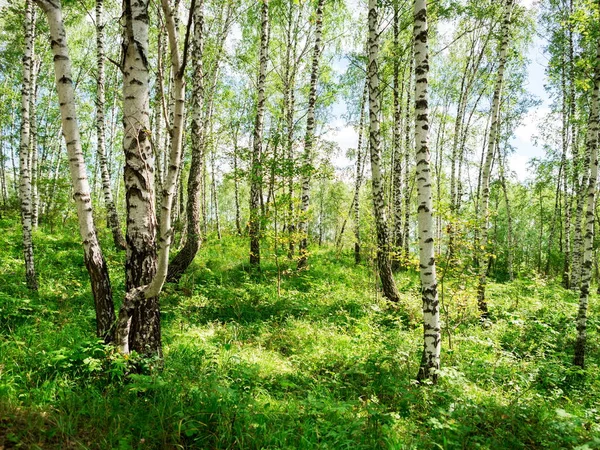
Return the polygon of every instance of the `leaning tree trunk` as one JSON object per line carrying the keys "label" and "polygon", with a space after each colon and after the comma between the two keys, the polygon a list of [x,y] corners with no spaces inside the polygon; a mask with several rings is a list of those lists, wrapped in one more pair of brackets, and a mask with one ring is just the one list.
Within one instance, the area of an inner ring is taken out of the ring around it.
{"label": "leaning tree trunk", "polygon": [[19,190],[21,207],[21,217],[23,233],[23,247],[26,275],[27,287],[32,290],[37,290],[38,286],[34,263],[34,254],[32,234],[32,187],[30,158],[31,146],[30,114],[32,89],[32,73],[34,37],[34,12],[32,0],[28,0],[26,4],[25,21],[25,44],[23,58],[23,81],[22,94],[20,142],[19,160],[20,178]]}
{"label": "leaning tree trunk", "polygon": [[485,299],[485,292],[487,277],[487,264],[485,263],[488,243],[488,233],[490,182],[491,168],[495,150],[498,146],[499,137],[500,105],[508,47],[510,35],[510,26],[514,0],[506,0],[505,9],[501,32],[501,39],[498,70],[497,75],[492,103],[490,131],[481,174],[481,200],[479,208],[481,227],[480,242],[484,250],[479,262],[478,305],[482,318],[486,318],[488,314],[488,310],[487,303]]}
{"label": "leaning tree trunk", "polygon": [[203,0],[198,0],[193,11],[194,19],[194,34],[191,55],[193,75],[191,98],[191,163],[187,187],[188,201],[186,212],[187,216],[187,238],[184,246],[169,265],[168,281],[177,281],[193,261],[198,251],[202,241],[201,222],[201,198],[204,164],[205,132],[203,126],[204,82],[203,57],[203,35],[204,31]]}
{"label": "leaning tree trunk", "polygon": [[66,142],[70,171],[77,211],[80,235],[83,242],[84,252],[84,259],[90,278],[95,304],[98,336],[107,341],[112,340],[112,327],[115,321],[115,314],[112,295],[112,290],[107,266],[101,248],[99,244],[93,219],[93,212],[90,191],[83,154],[75,106],[75,96],[66,36],[60,3],[56,0],[35,0],[45,13],[47,17],[50,31],[51,47],[54,58],[54,66],[63,133]]}
{"label": "leaning tree trunk", "polygon": [[265,92],[266,77],[268,58],[269,32],[269,7],[268,0],[262,0],[261,9],[260,63],[257,87],[257,105],[253,136],[253,146],[250,179],[249,231],[250,241],[250,265],[260,267],[260,245],[261,223],[261,205],[262,177],[261,160],[263,133],[263,125],[266,99]]}
{"label": "leaning tree trunk", "polygon": [[308,232],[308,211],[310,199],[310,182],[313,172],[311,163],[315,137],[315,113],[320,56],[322,52],[322,37],[323,15],[324,0],[318,0],[315,19],[315,37],[308,102],[307,121],[304,148],[303,163],[301,171],[302,180],[301,183],[301,203],[300,220],[298,226],[301,237],[299,244],[299,252],[298,269],[306,268],[307,262]]}
{"label": "leaning tree trunk", "polygon": [[100,166],[105,205],[107,210],[108,222],[112,232],[114,243],[117,249],[122,250],[126,248],[125,240],[122,233],[119,219],[115,203],[112,194],[110,176],[106,154],[105,136],[106,130],[104,111],[105,105],[105,78],[104,61],[105,57],[104,42],[103,0],[97,0],[96,5],[96,33],[97,55],[97,68],[98,72],[97,77],[96,120],[97,142],[97,153]]}
{"label": "leaning tree trunk", "polygon": [[420,273],[423,308],[424,332],[424,343],[422,357],[417,378],[420,380],[429,379],[435,382],[440,364],[441,341],[434,246],[434,229],[431,180],[429,139],[428,98],[428,74],[429,70],[428,53],[428,39],[427,4],[426,0],[416,0],[414,4],[414,28],[413,32],[415,67],[415,121],[416,175],[418,195],[418,225]]}
{"label": "leaning tree trunk", "polygon": [[600,77],[600,43],[597,48],[594,86],[592,95],[591,108],[586,139],[586,159],[591,160],[591,169],[587,189],[586,230],[585,228],[583,261],[581,269],[581,280],[579,310],[576,323],[577,327],[577,336],[575,344],[574,364],[584,369],[587,325],[587,317],[588,301],[592,271],[595,209],[598,175],[598,149],[599,127]]}
{"label": "leaning tree trunk", "polygon": [[369,144],[371,160],[373,205],[377,236],[377,263],[384,294],[388,299],[394,302],[399,302],[399,293],[394,280],[389,255],[389,243],[383,182],[381,170],[381,155],[380,112],[380,95],[378,65],[377,60],[379,49],[378,16],[377,0],[369,0],[368,24],[369,28],[368,47],[368,57],[369,111],[370,128],[369,137]]}
{"label": "leaning tree trunk", "polygon": [[[173,117],[170,133],[170,147],[167,171],[162,193],[160,224],[160,234],[158,252],[153,246],[153,254],[146,253],[144,261],[150,264],[153,275],[146,283],[128,287],[128,291],[120,308],[116,331],[116,339],[120,349],[124,354],[134,350],[139,353],[162,356],[158,297],[167,278],[169,253],[173,235],[172,222],[172,209],[177,190],[177,180],[180,172],[185,108],[185,78],[186,53],[191,19],[186,30],[186,40],[182,56],[180,52],[174,16],[168,0],[161,0],[168,35],[173,81]],[[125,12],[126,24],[126,51],[131,56],[145,56],[147,52],[147,33],[148,29],[147,17],[142,14],[148,10],[140,9],[142,2],[128,4]],[[139,204],[146,212],[146,223],[151,226],[155,236],[154,195],[152,188],[153,172],[146,173],[139,167],[132,167],[130,162],[129,173],[129,181],[132,191],[128,191],[128,200],[132,201],[134,190],[138,189],[137,202],[141,197],[142,189],[146,188],[144,199],[147,203]],[[149,78],[146,63],[143,72],[141,66],[128,67],[126,58],[125,67],[131,71],[125,71],[124,99],[135,92],[130,91],[134,85],[140,88],[137,92],[145,103],[137,105],[144,108],[145,121],[149,120],[150,107],[148,103],[149,95],[147,82]],[[147,137],[141,138],[141,133],[147,133],[146,129],[128,128],[129,133],[138,133],[140,144],[129,142],[129,154],[139,153],[152,159],[153,154],[149,144],[140,145],[148,141]],[[137,275],[140,261],[132,261],[127,276]],[[149,186],[139,186],[139,180],[141,175]],[[137,76],[141,83],[135,83],[131,76]],[[192,0],[191,11],[194,11],[194,0]],[[129,117],[135,113],[131,110],[128,111]],[[128,256],[131,244],[128,239]],[[147,232],[145,237],[153,237]],[[135,212],[129,216],[136,216]],[[155,256],[154,260],[148,257]]]}

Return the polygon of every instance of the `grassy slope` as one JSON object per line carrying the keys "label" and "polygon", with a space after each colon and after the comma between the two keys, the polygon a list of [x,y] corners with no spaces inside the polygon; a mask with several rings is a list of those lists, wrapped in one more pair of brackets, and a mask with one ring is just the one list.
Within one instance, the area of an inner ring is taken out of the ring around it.
{"label": "grassy slope", "polygon": [[[452,336],[444,335],[443,368],[439,386],[417,387],[413,381],[420,355],[419,294],[416,273],[398,275],[404,303],[396,308],[375,296],[373,272],[367,266],[355,267],[350,256],[329,250],[315,252],[310,270],[299,275],[289,271],[284,258],[279,296],[276,265],[267,261],[260,276],[245,272],[246,242],[233,238],[207,244],[179,286],[168,285],[162,298],[165,357],[163,370],[150,369],[154,362],[121,357],[93,340],[94,313],[81,251],[72,223],[62,234],[37,233],[35,239],[41,290],[34,296],[24,287],[17,221],[4,219],[0,223],[0,448],[160,448],[327,449],[432,448],[600,448],[600,350],[599,341],[600,308],[595,297],[591,303],[588,369],[584,375],[570,368],[576,297],[557,286],[534,280],[489,285],[492,322],[488,328],[478,324],[472,289],[468,280],[446,282],[445,290]],[[103,235],[117,299],[123,295],[122,256],[111,250],[109,235]]]}

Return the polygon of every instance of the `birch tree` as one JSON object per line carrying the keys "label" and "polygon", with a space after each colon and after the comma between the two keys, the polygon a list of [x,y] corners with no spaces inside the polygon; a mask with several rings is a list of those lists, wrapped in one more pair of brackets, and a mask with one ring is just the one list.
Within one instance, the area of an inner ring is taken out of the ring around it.
{"label": "birch tree", "polygon": [[429,66],[427,4],[427,0],[415,0],[414,5],[414,26],[413,31],[414,49],[415,85],[415,135],[416,157],[416,173],[418,205],[419,264],[423,307],[424,342],[422,357],[417,378],[421,380],[430,379],[435,382],[440,364],[441,336],[440,329],[435,257],[433,213],[429,141],[429,125],[428,86]]}
{"label": "birch tree", "polygon": [[112,193],[110,176],[106,154],[106,148],[105,139],[106,133],[105,110],[105,72],[104,63],[105,59],[104,38],[103,0],[97,0],[95,13],[96,31],[97,61],[96,108],[97,155],[100,167],[105,206],[107,211],[108,221],[112,233],[115,246],[119,249],[123,250],[126,246],[125,240],[122,233],[119,219]]}
{"label": "birch tree", "polygon": [[90,188],[87,176],[76,110],[71,61],[69,57],[68,44],[63,19],[60,0],[35,0],[36,4],[43,10],[47,18],[50,31],[51,49],[53,54],[56,85],[60,107],[62,129],[66,144],[74,199],[76,204],[80,236],[84,247],[84,260],[90,278],[92,291],[95,303],[97,335],[107,341],[112,340],[112,328],[115,321],[115,314],[111,286],[108,269],[99,243],[94,223],[92,202]]}
{"label": "birch tree", "polygon": [[249,223],[250,247],[250,265],[260,268],[261,207],[262,177],[261,159],[263,135],[263,126],[266,100],[265,91],[268,57],[269,31],[269,0],[261,0],[260,4],[261,10],[260,47],[259,54],[259,69],[257,85],[257,96],[256,113],[254,125],[252,148],[252,155],[250,179],[250,201],[249,210],[250,214]]}
{"label": "birch tree", "polygon": [[388,231],[386,217],[386,209],[381,162],[380,107],[380,93],[378,66],[379,40],[378,17],[378,0],[369,0],[368,7],[368,70],[367,74],[369,87],[369,144],[371,163],[373,204],[377,238],[377,264],[384,295],[391,301],[398,302],[400,298],[393,275],[391,267]]}
{"label": "birch tree", "polygon": [[322,48],[322,36],[324,0],[318,0],[315,18],[315,39],[310,80],[310,88],[308,100],[308,105],[306,131],[304,142],[304,149],[301,186],[301,211],[299,225],[299,230],[301,234],[301,239],[299,245],[299,252],[298,269],[304,268],[307,264],[308,230],[308,212],[310,200],[310,182],[312,174],[312,167],[311,163],[315,137],[315,112],[317,92],[317,85],[319,73],[319,65]]}
{"label": "birch tree", "polygon": [[504,15],[501,30],[501,36],[499,60],[492,102],[490,129],[481,174],[481,200],[479,205],[480,223],[481,221],[480,247],[483,251],[482,256],[479,260],[478,305],[482,318],[487,318],[488,310],[485,294],[488,267],[487,262],[488,231],[489,213],[490,181],[492,162],[499,143],[500,115],[500,106],[510,34],[511,15],[513,10],[514,0],[506,0],[504,6]]}
{"label": "birch tree", "polygon": [[[154,249],[155,260],[151,260],[148,254],[143,254],[143,262],[151,264],[154,273],[151,278],[142,273],[148,281],[137,286],[130,287],[120,308],[116,328],[116,341],[121,351],[126,354],[135,349],[138,353],[162,355],[158,297],[167,278],[169,253],[173,235],[171,224],[173,203],[177,192],[177,181],[180,171],[185,109],[185,72],[187,49],[194,8],[194,1],[192,1],[190,17],[186,31],[183,53],[180,49],[174,15],[168,0],[161,0],[168,35],[173,83],[173,118],[169,132],[171,137],[166,177],[162,192],[159,241],[158,250]],[[140,15],[144,10],[136,10],[144,5],[139,2],[129,4],[125,11],[126,23],[126,48],[132,59],[131,65],[146,55],[147,47],[139,44],[140,37],[147,45],[148,29],[147,16]],[[145,113],[140,119],[149,120],[148,89],[148,74],[147,65],[128,66],[126,61],[124,67],[132,72],[124,71],[124,92],[140,86],[139,94],[146,102],[140,105]],[[134,190],[148,187],[138,184],[140,175],[145,175],[148,183],[153,182],[153,174],[143,172],[141,167],[131,165],[130,170],[130,189]],[[136,152],[140,155],[154,158],[150,145],[140,145],[130,140],[127,155]],[[148,189],[142,199],[147,202],[140,205],[147,210],[146,223],[155,218],[152,208],[154,204],[153,191]],[[139,261],[130,261],[131,275],[137,275],[140,268]],[[138,136],[149,133],[147,129],[140,129],[141,121],[136,128],[129,128],[129,133],[136,132]],[[130,110],[129,116],[132,120],[138,112]],[[142,84],[136,83],[132,76],[139,76]],[[147,142],[149,137],[145,136],[139,142]],[[131,200],[133,192],[128,192],[128,196]],[[138,162],[133,157],[131,163]],[[135,216],[134,210],[129,216]],[[135,217],[138,221],[144,217]],[[124,93],[125,100],[128,94]]]}
{"label": "birch tree", "polygon": [[38,285],[34,262],[34,253],[32,233],[32,176],[30,160],[31,144],[30,115],[32,88],[32,76],[34,33],[34,9],[32,0],[27,0],[24,21],[24,30],[25,34],[23,58],[23,77],[21,99],[21,116],[19,162],[19,171],[20,175],[19,190],[23,236],[23,248],[27,287],[32,290],[38,290]]}
{"label": "birch tree", "polygon": [[581,282],[579,307],[576,321],[577,333],[575,345],[574,364],[582,368],[585,364],[585,352],[587,337],[587,311],[592,272],[593,260],[594,223],[596,219],[595,209],[596,205],[598,174],[598,155],[600,91],[600,43],[598,43],[596,56],[594,65],[595,69],[591,102],[591,107],[586,137],[586,157],[590,162],[590,174],[587,186],[584,245],[583,260],[581,268]]}

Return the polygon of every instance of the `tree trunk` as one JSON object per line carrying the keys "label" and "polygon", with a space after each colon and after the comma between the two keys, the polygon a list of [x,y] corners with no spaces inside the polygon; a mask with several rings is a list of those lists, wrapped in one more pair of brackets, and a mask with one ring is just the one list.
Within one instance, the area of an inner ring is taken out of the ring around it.
{"label": "tree trunk", "polygon": [[[404,183],[404,208],[403,235],[403,265],[407,268],[410,259],[409,248],[410,216],[410,205],[411,189],[410,185],[413,180],[410,180],[410,160],[412,152],[411,135],[411,96],[412,74],[414,70],[414,59],[410,58],[409,76],[407,82],[407,97],[405,115],[405,140]],[[414,48],[411,47],[410,52],[414,53]]]}
{"label": "tree trunk", "polygon": [[[148,49],[149,41],[148,0],[124,0],[124,18],[125,24],[123,44],[123,116],[124,130],[123,145],[125,153],[124,179],[126,192],[127,226],[126,237],[127,242],[126,263],[126,291],[129,292],[136,288],[147,285],[155,276],[157,268],[157,251],[156,236],[157,222],[155,209],[154,174],[155,163],[148,132],[150,125]],[[160,315],[158,297],[149,297],[134,306],[130,323],[131,331],[127,336],[125,351],[134,350],[141,354],[148,355],[161,354]]]}
{"label": "tree trunk", "polygon": [[368,41],[368,69],[370,134],[369,143],[371,161],[373,205],[377,236],[377,263],[384,294],[389,300],[395,302],[399,302],[399,293],[394,280],[389,255],[389,243],[386,216],[386,208],[384,194],[383,179],[381,171],[381,161],[380,106],[380,94],[378,64],[377,60],[379,49],[378,11],[377,0],[369,0],[368,15],[369,36]]}
{"label": "tree trunk", "polygon": [[39,218],[38,169],[38,154],[37,131],[36,103],[37,95],[37,80],[39,71],[41,64],[41,60],[34,58],[32,65],[31,78],[30,117],[30,144],[31,148],[30,155],[31,194],[31,220],[33,228],[37,229]]}
{"label": "tree trunk", "polygon": [[392,261],[392,270],[398,270],[400,266],[401,256],[403,249],[403,235],[402,222],[403,216],[402,212],[403,200],[402,191],[405,189],[403,177],[403,164],[404,160],[402,152],[402,114],[401,114],[404,90],[403,85],[404,79],[400,80],[399,29],[400,22],[399,11],[399,0],[394,0],[394,7],[393,30],[393,51],[395,56],[393,67],[393,112],[394,116],[393,129],[393,141],[392,145],[394,158],[393,171],[393,209],[394,219],[393,238],[394,249]]}
{"label": "tree trunk", "polygon": [[103,19],[103,0],[96,0],[96,33],[97,55],[97,87],[96,110],[97,153],[100,166],[105,206],[107,210],[108,222],[112,232],[114,244],[117,249],[123,250],[126,246],[122,232],[115,203],[112,195],[110,177],[106,155],[105,142],[105,136],[106,130],[104,110],[105,106],[105,78],[104,61],[105,57],[104,46],[104,29],[105,25]]}
{"label": "tree trunk", "polygon": [[31,143],[30,114],[32,90],[32,73],[34,38],[34,10],[32,0],[27,0],[24,23],[25,29],[25,42],[23,58],[23,80],[22,95],[20,141],[19,162],[20,178],[19,191],[21,207],[21,216],[23,235],[23,247],[26,275],[26,282],[29,289],[37,290],[38,286],[34,263],[34,252],[32,234],[32,186],[30,161]]}
{"label": "tree trunk", "polygon": [[66,36],[61,9],[59,1],[35,0],[45,13],[47,17],[50,30],[51,47],[54,58],[54,68],[61,116],[62,128],[67,148],[71,178],[74,192],[74,198],[76,203],[80,234],[84,249],[84,259],[90,278],[95,303],[97,326],[97,335],[107,342],[112,339],[112,329],[115,319],[112,291],[108,270],[101,248],[99,244],[93,219],[93,212],[90,191],[83,154],[75,106],[75,96]]}
{"label": "tree trunk", "polygon": [[250,246],[250,264],[256,267],[260,267],[260,246],[261,224],[261,204],[262,178],[261,159],[263,135],[263,126],[265,107],[265,89],[268,58],[269,32],[269,5],[268,0],[262,0],[261,5],[261,22],[260,55],[259,54],[260,63],[257,86],[258,95],[257,98],[257,109],[254,126],[253,137],[253,145],[250,180],[250,203],[249,207],[250,213],[249,224]]}
{"label": "tree trunk", "polygon": [[172,281],[177,281],[193,261],[202,242],[201,217],[201,199],[204,163],[204,151],[206,134],[204,129],[203,112],[204,99],[205,95],[204,86],[203,48],[204,44],[204,17],[203,12],[204,0],[197,0],[193,11],[194,19],[194,33],[191,57],[193,70],[191,100],[191,163],[187,186],[188,202],[186,211],[187,215],[187,237],[183,248],[178,253],[170,264],[167,280]]}
{"label": "tree trunk", "polygon": [[414,4],[414,29],[413,33],[414,43],[415,73],[415,121],[416,175],[418,195],[418,226],[420,273],[423,307],[424,333],[424,343],[422,357],[417,378],[421,380],[429,379],[436,383],[440,362],[441,338],[440,329],[439,310],[434,249],[434,230],[429,142],[428,95],[428,80],[429,66],[428,43],[427,0],[416,0]]}
{"label": "tree trunk", "polygon": [[320,58],[322,51],[322,37],[323,15],[324,0],[318,0],[315,18],[315,40],[313,54],[308,102],[307,121],[304,145],[303,165],[301,171],[301,208],[299,226],[300,235],[298,269],[306,268],[307,263],[308,231],[308,211],[310,199],[310,182],[313,175],[312,158],[315,136],[315,112]]}
{"label": "tree trunk", "polygon": [[360,106],[361,110],[360,115],[358,131],[357,156],[356,167],[355,185],[353,202],[354,220],[354,232],[355,240],[354,251],[355,263],[360,265],[361,259],[361,245],[360,222],[360,191],[362,183],[364,169],[363,142],[365,115],[365,108],[369,89],[369,85],[366,79]]}
{"label": "tree trunk", "polygon": [[498,147],[500,114],[500,103],[504,79],[504,74],[510,35],[511,14],[512,14],[514,0],[506,0],[504,15],[501,32],[501,39],[499,59],[499,64],[492,102],[491,121],[488,141],[481,173],[481,201],[479,207],[481,229],[480,240],[483,251],[480,260],[479,271],[478,294],[478,305],[482,318],[487,318],[488,312],[487,303],[485,297],[485,292],[487,277],[487,259],[488,233],[490,182],[491,169],[495,151]]}
{"label": "tree trunk", "polygon": [[598,176],[598,152],[600,85],[600,44],[598,44],[595,65],[594,85],[592,94],[591,109],[586,138],[586,159],[591,161],[591,169],[587,187],[586,230],[585,228],[583,261],[581,271],[581,277],[580,298],[578,314],[576,321],[577,329],[577,336],[575,344],[574,364],[584,369],[585,363],[585,352],[587,333],[587,317],[588,301],[592,271],[593,244],[594,238],[595,206]]}
{"label": "tree trunk", "polygon": [[[132,3],[126,0],[125,18],[126,22],[126,32],[125,47],[126,53],[124,77],[124,99],[136,92],[139,111],[124,110],[125,124],[131,124],[126,130],[125,139],[137,135],[139,142],[129,141],[127,156],[139,155],[146,158],[145,169],[133,166],[134,159],[127,161],[125,179],[129,187],[127,194],[128,200],[138,210],[132,212],[128,221],[128,257],[133,243],[137,244],[153,238],[153,247],[144,254],[138,253],[143,258],[133,261],[127,260],[128,291],[119,311],[116,333],[116,340],[122,352],[127,353],[134,350],[141,354],[162,356],[159,307],[158,298],[168,274],[168,261],[173,232],[171,225],[173,204],[176,196],[177,179],[180,173],[185,107],[185,72],[187,44],[191,25],[191,12],[186,34],[186,40],[182,57],[180,53],[174,15],[167,0],[161,0],[168,35],[173,81],[173,119],[170,131],[171,143],[165,181],[162,191],[159,246],[157,253],[155,244],[156,224],[153,207],[154,203],[154,193],[152,189],[153,176],[152,171],[153,156],[148,137],[141,135],[147,133],[147,128],[136,128],[140,126],[147,126],[150,111],[149,107],[148,74],[146,59],[148,39],[147,5],[142,2]],[[137,234],[132,234],[137,240],[129,239],[129,228],[134,220],[145,219],[146,229],[142,230],[138,224]],[[140,276],[141,263],[148,264],[153,277],[148,277],[148,272],[142,272],[144,279]],[[145,122],[131,122],[133,115],[140,114]],[[136,285],[131,282],[147,281]],[[194,0],[190,11],[194,11]],[[139,183],[143,178],[146,185]],[[146,217],[139,215],[143,211]]]}

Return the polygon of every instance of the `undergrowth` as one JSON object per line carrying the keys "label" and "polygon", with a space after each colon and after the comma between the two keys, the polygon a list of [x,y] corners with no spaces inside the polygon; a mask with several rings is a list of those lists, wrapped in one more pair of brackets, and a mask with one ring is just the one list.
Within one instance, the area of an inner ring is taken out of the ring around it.
{"label": "undergrowth", "polygon": [[[40,282],[40,293],[32,294],[25,288],[17,220],[0,219],[0,418],[0,448],[109,449],[209,448],[274,449],[552,448],[600,449],[600,396],[599,347],[600,309],[596,296],[591,299],[586,371],[575,370],[571,364],[577,297],[553,282],[535,279],[488,285],[490,320],[483,325],[478,321],[474,285],[446,279],[442,366],[438,386],[418,386],[414,381],[420,356],[422,334],[418,274],[410,272],[396,274],[403,300],[397,306],[388,303],[379,296],[371,266],[355,266],[350,252],[313,248],[309,270],[297,274],[291,262],[266,256],[262,272],[253,272],[246,266],[247,244],[241,237],[210,238],[178,285],[168,284],[161,298],[164,356],[162,364],[133,355],[125,357],[94,339],[94,311],[80,245],[73,231],[35,233],[35,252]],[[112,250],[109,234],[102,234],[117,303],[123,294],[123,255]]]}

